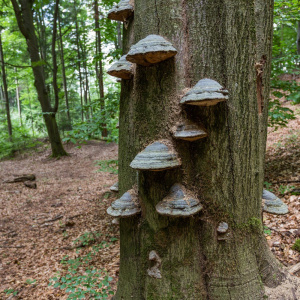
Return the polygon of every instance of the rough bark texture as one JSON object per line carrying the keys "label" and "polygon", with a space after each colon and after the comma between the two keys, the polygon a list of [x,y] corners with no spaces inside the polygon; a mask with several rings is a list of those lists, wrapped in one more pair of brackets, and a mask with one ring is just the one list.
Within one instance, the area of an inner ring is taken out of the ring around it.
{"label": "rough bark texture", "polygon": [[[121,257],[119,286],[115,299],[223,299],[250,300],[263,299],[265,285],[272,287],[279,284],[284,276],[268,249],[262,233],[261,201],[267,121],[267,106],[269,87],[273,0],[246,0],[188,0],[135,0],[134,21],[130,19],[124,28],[124,55],[130,46],[150,34],[159,34],[170,41],[178,51],[176,57],[150,67],[136,66],[134,80],[122,81],[120,112],[119,182],[120,196],[137,183],[142,211],[141,216],[124,219],[120,221],[121,247]],[[182,162],[182,168],[159,172],[142,171],[137,173],[128,166],[137,153],[147,145],[159,139],[166,139],[172,142]],[[174,219],[158,215],[154,206],[165,197],[174,183],[182,183],[198,197],[204,207],[203,211],[194,217]],[[211,107],[181,106],[179,102],[186,88],[192,87],[202,78],[215,79],[229,91],[229,100]],[[171,130],[180,120],[188,119],[205,127],[209,137],[192,143],[173,139]],[[153,267],[153,261],[149,261],[149,253],[154,250],[161,259],[160,271],[162,278],[158,279],[147,275],[147,269]],[[216,230],[220,222],[228,222],[229,232],[225,240],[220,241]]]}

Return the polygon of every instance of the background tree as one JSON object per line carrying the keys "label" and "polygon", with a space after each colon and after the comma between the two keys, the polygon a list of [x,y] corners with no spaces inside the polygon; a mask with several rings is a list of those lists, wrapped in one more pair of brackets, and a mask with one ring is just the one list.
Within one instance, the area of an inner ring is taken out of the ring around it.
{"label": "background tree", "polygon": [[[285,275],[273,257],[263,236],[261,201],[264,172],[264,158],[267,128],[267,112],[270,84],[272,19],[273,1],[258,0],[254,2],[241,0],[217,1],[175,1],[169,2],[161,1],[135,0],[134,20],[127,20],[124,30],[124,53],[128,52],[130,46],[150,34],[158,34],[168,39],[178,51],[176,58],[148,67],[137,65],[133,80],[122,82],[120,109],[119,186],[121,195],[136,185],[142,211],[141,216],[120,219],[121,249],[120,276],[116,299],[264,299],[264,286],[275,287],[283,281]],[[133,170],[129,166],[134,157],[150,143],[162,139],[172,143],[182,162],[181,168],[158,172]],[[174,183],[184,184],[201,202],[204,208],[200,214],[189,218],[175,218],[160,216],[154,206],[165,197]],[[229,101],[209,107],[187,106],[178,104],[186,88],[191,88],[202,78],[212,78],[229,90]],[[179,121],[186,119],[205,126],[209,137],[192,143],[173,140],[172,131]],[[147,270],[157,262],[149,260],[149,255],[154,249],[162,261],[157,265],[161,274],[160,279],[148,275]],[[229,224],[228,237],[224,240],[218,240],[217,229],[221,221]]]}

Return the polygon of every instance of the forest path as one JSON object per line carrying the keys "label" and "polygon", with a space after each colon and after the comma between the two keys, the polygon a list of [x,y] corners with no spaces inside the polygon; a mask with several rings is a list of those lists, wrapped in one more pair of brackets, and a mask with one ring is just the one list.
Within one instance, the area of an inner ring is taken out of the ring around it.
{"label": "forest path", "polygon": [[[108,188],[117,181],[117,175],[107,172],[96,172],[99,167],[95,164],[95,160],[104,160],[117,159],[117,145],[91,141],[79,149],[72,145],[65,145],[66,149],[71,155],[57,160],[48,159],[49,150],[44,150],[10,160],[0,162],[0,299],[26,299],[30,300],[57,299],[62,300],[67,298],[65,291],[58,288],[48,287],[49,279],[59,274],[66,275],[68,266],[60,263],[65,255],[74,258],[82,257],[89,253],[95,253],[88,264],[98,269],[105,269],[112,278],[110,285],[115,291],[118,274],[119,253],[118,226],[112,225],[112,218],[106,214],[106,209],[115,198]],[[300,187],[300,106],[287,106],[296,111],[297,119],[290,121],[288,127],[274,132],[270,131],[268,137],[266,160],[266,182],[272,183],[269,188],[289,206],[290,213],[284,216],[278,216],[264,213],[265,232],[269,245],[275,254],[287,267],[300,262],[300,253],[290,249],[297,238],[300,238],[300,194],[296,192]],[[29,189],[21,183],[1,183],[11,174],[35,173],[37,180],[37,190]],[[18,294],[16,298],[4,291],[10,289]],[[92,250],[94,245],[103,245],[96,251]],[[85,242],[84,248],[73,248]],[[86,266],[80,265],[79,273]],[[78,243],[73,242],[79,238]]]}

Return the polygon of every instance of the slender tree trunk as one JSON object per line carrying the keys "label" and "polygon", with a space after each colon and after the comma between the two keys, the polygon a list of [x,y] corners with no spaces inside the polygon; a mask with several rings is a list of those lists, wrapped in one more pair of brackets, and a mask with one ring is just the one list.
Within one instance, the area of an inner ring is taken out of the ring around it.
{"label": "slender tree trunk", "polygon": [[[21,127],[22,125],[22,121],[21,108],[20,97],[19,90],[18,77],[16,76],[15,80],[16,86],[16,99],[18,111],[19,120],[20,124]],[[17,70],[15,67],[15,73],[17,74]]]}
{"label": "slender tree trunk", "polygon": [[35,134],[34,130],[33,117],[32,113],[31,100],[30,92],[29,87],[29,83],[27,80],[27,92],[29,101],[29,105],[31,120],[31,126],[32,132],[33,138]]}
{"label": "slender tree trunk", "polygon": [[12,140],[12,127],[10,115],[10,111],[9,102],[7,85],[6,76],[5,65],[3,51],[1,35],[1,27],[0,29],[0,53],[1,69],[3,85],[4,98],[5,102],[6,114],[7,118],[7,122],[8,132],[10,140]]}
{"label": "slender tree trunk", "polygon": [[[99,13],[98,0],[95,0],[94,5],[94,9],[95,13],[94,16],[95,20],[96,40],[96,51],[97,55],[96,64],[96,74],[98,82],[100,97],[100,103],[101,111],[105,110],[104,88],[103,77],[103,69],[102,58],[101,33],[99,23]],[[102,123],[101,125],[103,129],[102,131],[102,135],[103,137],[107,137],[108,132],[107,134],[106,124]]]}
{"label": "slender tree trunk", "polygon": [[[263,234],[261,203],[264,173],[264,160],[267,125],[267,114],[271,53],[273,0],[246,1],[242,0],[215,1],[203,0],[181,0],[165,1],[135,0],[134,22],[130,21],[124,29],[124,54],[130,46],[150,34],[159,34],[170,41],[178,51],[176,57],[149,67],[137,66],[133,80],[123,81],[120,104],[119,181],[120,195],[137,185],[142,212],[140,216],[120,219],[121,249],[120,274],[118,288],[114,299],[187,299],[260,300],[264,298],[264,286],[275,287],[286,277],[269,250]],[[162,138],[172,143],[182,162],[181,168],[158,172],[144,171],[137,172],[128,166],[137,154],[149,144]],[[200,214],[187,218],[172,218],[159,215],[154,207],[168,194],[173,183],[181,183],[195,194],[204,207]],[[185,90],[192,87],[202,78],[212,78],[229,90],[229,100],[210,107],[179,105]],[[201,124],[207,129],[208,137],[192,143],[173,139],[172,128],[186,119]],[[154,249],[161,259],[161,279],[148,276],[147,270],[154,265],[149,259],[149,253]],[[230,226],[225,242],[218,239],[217,228],[220,222],[225,222]]]}
{"label": "slender tree trunk", "polygon": [[76,38],[76,46],[77,50],[78,66],[79,77],[80,91],[81,110],[81,116],[82,122],[84,119],[83,108],[83,104],[82,85],[82,80],[81,63],[81,59],[80,46],[79,37],[80,35],[78,25],[77,14],[76,1],[74,1],[75,19]]}
{"label": "slender tree trunk", "polygon": [[70,122],[69,123],[71,127],[71,121],[69,105],[68,92],[67,85],[65,68],[64,51],[62,36],[60,19],[60,15],[58,13],[58,18],[59,36],[59,42],[61,58],[62,68],[62,74],[64,93],[65,101],[66,105],[68,122]]}
{"label": "slender tree trunk", "polygon": [[[300,21],[298,21],[297,34],[297,54],[300,55]],[[299,61],[299,66],[300,64],[300,59]]]}
{"label": "slender tree trunk", "polygon": [[122,42],[121,27],[121,22],[119,21],[117,21],[117,42],[116,49],[122,49]]}
{"label": "slender tree trunk", "polygon": [[43,65],[40,65],[40,57],[38,43],[33,22],[32,3],[26,0],[19,0],[21,8],[16,0],[11,0],[15,13],[19,28],[26,40],[32,66],[34,77],[34,84],[37,91],[38,97],[42,110],[51,146],[53,157],[57,157],[67,155],[63,147],[60,137],[55,117],[58,106],[58,100],[56,96],[56,99],[54,108],[52,108],[49,95],[49,91],[47,90]]}

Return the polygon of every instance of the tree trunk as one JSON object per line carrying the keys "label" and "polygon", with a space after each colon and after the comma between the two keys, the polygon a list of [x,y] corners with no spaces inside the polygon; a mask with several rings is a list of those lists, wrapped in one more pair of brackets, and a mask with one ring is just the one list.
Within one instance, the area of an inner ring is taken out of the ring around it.
{"label": "tree trunk", "polygon": [[[16,74],[15,82],[16,84],[16,99],[18,111],[19,120],[20,124],[21,127],[22,125],[22,120],[21,109],[20,96],[19,89],[18,78]],[[15,73],[17,74],[17,69],[15,67]]]}
{"label": "tree trunk", "polygon": [[60,18],[60,14],[58,14],[58,19],[59,35],[59,39],[60,49],[62,68],[62,76],[63,82],[64,94],[67,112],[67,116],[70,127],[71,129],[71,121],[69,105],[68,92],[67,85],[65,68],[64,51],[62,36]]}
{"label": "tree trunk", "polygon": [[58,106],[57,99],[54,108],[52,108],[48,91],[46,87],[44,69],[40,57],[38,43],[33,22],[32,6],[32,2],[25,0],[19,0],[21,8],[16,0],[11,0],[15,13],[19,28],[26,40],[32,66],[34,77],[34,84],[37,91],[38,97],[42,110],[51,146],[53,158],[67,155],[63,147],[60,137],[55,117]]}
{"label": "tree trunk", "polygon": [[298,21],[297,26],[298,24],[297,29],[297,54],[300,55],[300,21]]}
{"label": "tree trunk", "polygon": [[[133,80],[122,81],[120,108],[119,173],[119,185],[120,195],[137,185],[142,212],[141,216],[125,218],[120,220],[121,250],[120,273],[117,293],[113,299],[194,299],[249,300],[264,299],[264,286],[275,287],[286,277],[269,250],[263,234],[261,203],[264,173],[264,160],[267,126],[267,111],[271,54],[273,0],[246,1],[242,0],[215,1],[181,0],[163,1],[135,0],[134,20],[124,26],[124,53],[128,52],[129,46],[150,34],[158,34],[171,41],[178,52],[175,57],[150,67],[136,66]],[[129,167],[130,162],[147,145],[162,138],[172,143],[182,161],[182,168],[158,172],[144,171],[137,172]],[[197,196],[204,208],[199,214],[188,218],[172,218],[159,215],[154,207],[168,194],[173,183],[180,183]],[[229,91],[229,100],[210,107],[189,106],[179,104],[185,88],[191,88],[202,78],[215,79]],[[205,127],[209,137],[191,143],[173,139],[171,131],[177,123],[186,118]],[[146,273],[152,265],[148,255],[153,249],[161,259],[160,271],[162,278],[153,278]],[[217,227],[220,222],[226,222],[229,226],[227,240],[218,240]]]}
{"label": "tree trunk", "polygon": [[3,88],[6,112],[7,118],[7,122],[8,132],[10,140],[12,140],[12,127],[10,115],[10,109],[9,104],[8,91],[6,77],[5,65],[3,52],[1,34],[1,27],[0,30],[0,55],[1,69],[3,85]]}

